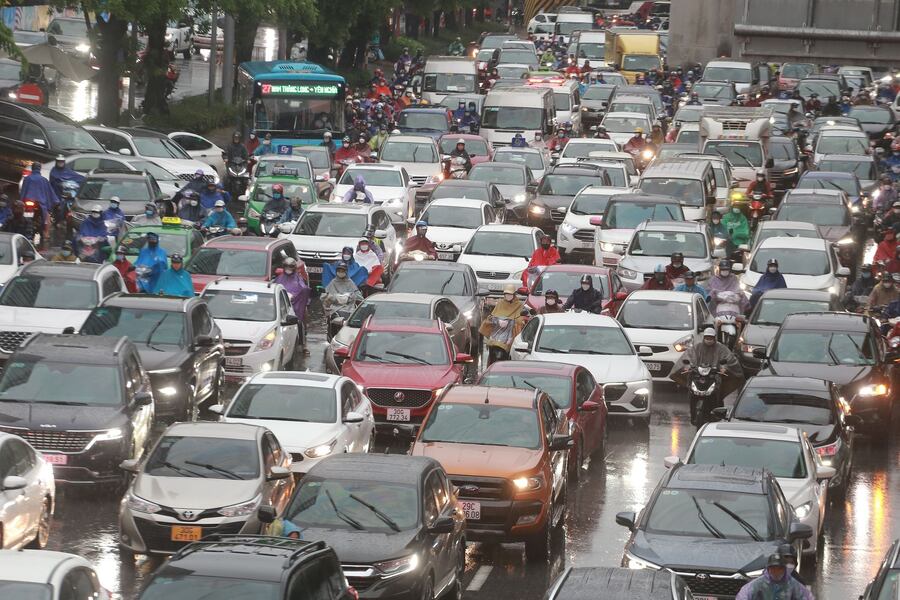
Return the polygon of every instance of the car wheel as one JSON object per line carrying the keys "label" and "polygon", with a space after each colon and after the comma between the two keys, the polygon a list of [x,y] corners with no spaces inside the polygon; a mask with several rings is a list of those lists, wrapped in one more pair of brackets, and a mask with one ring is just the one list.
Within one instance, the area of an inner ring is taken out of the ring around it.
{"label": "car wheel", "polygon": [[34,539],[28,544],[28,548],[39,549],[44,549],[48,543],[50,531],[51,519],[51,502],[49,498],[45,498],[43,502],[36,533]]}
{"label": "car wheel", "polygon": [[434,600],[434,586],[432,576],[428,575],[423,583],[420,598],[422,600]]}
{"label": "car wheel", "polygon": [[525,541],[525,553],[527,561],[542,561],[547,559],[550,555],[553,528],[551,524],[552,516],[552,507],[550,512],[543,528],[536,534]]}
{"label": "car wheel", "polygon": [[449,591],[445,596],[446,600],[462,600],[463,592],[463,579],[465,571],[465,540],[461,540],[457,552],[457,560],[455,576],[455,580]]}

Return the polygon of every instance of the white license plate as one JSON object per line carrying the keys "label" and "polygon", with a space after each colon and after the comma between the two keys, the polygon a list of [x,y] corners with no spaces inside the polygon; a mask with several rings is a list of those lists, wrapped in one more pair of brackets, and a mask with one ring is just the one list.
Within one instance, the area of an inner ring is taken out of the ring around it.
{"label": "white license plate", "polygon": [[504,288],[504,284],[500,283],[488,283],[487,286],[488,290],[496,290],[500,291]]}
{"label": "white license plate", "polygon": [[694,600],[719,600],[717,597],[713,596],[699,596],[693,595]]}
{"label": "white license plate", "polygon": [[25,218],[33,218],[34,216],[34,212],[25,212],[24,215]]}
{"label": "white license plate", "polygon": [[68,456],[64,454],[44,454],[43,456],[45,461],[50,464],[59,465],[66,465],[68,461]]}
{"label": "white license plate", "polygon": [[472,501],[460,501],[466,520],[480,520],[481,516],[481,506],[480,502]]}
{"label": "white license plate", "polygon": [[400,408],[387,408],[387,421],[396,421],[409,422],[411,418],[411,413],[410,409]]}
{"label": "white license plate", "polygon": [[587,241],[583,241],[579,243],[581,248],[589,249],[593,247],[593,242]]}
{"label": "white license plate", "polygon": [[438,252],[437,254],[438,260],[453,260],[455,255],[451,251],[450,253],[444,252]]}
{"label": "white license plate", "polygon": [[242,358],[237,358],[225,357],[225,367],[242,367]]}
{"label": "white license plate", "polygon": [[649,371],[661,371],[661,364],[657,362],[645,362],[645,365]]}
{"label": "white license plate", "polygon": [[307,266],[306,269],[308,273],[319,273],[319,274],[323,272],[323,268],[321,267]]}

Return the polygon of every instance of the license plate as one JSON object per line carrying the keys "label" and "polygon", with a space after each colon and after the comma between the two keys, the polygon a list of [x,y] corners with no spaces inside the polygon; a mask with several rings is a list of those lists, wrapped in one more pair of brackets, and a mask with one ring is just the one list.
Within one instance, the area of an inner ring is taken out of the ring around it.
{"label": "license plate", "polygon": [[398,408],[387,408],[387,421],[396,421],[409,422],[411,418],[411,413],[410,409]]}
{"label": "license plate", "polygon": [[579,243],[581,248],[589,249],[593,247],[593,242],[587,241],[583,241]]}
{"label": "license plate", "polygon": [[481,516],[481,506],[480,502],[472,501],[461,501],[460,503],[462,507],[464,515],[467,520],[480,520]]}
{"label": "license plate", "polygon": [[25,212],[24,215],[25,218],[33,218],[34,216],[34,212]]}
{"label": "license plate", "polygon": [[188,542],[199,541],[202,536],[202,528],[198,526],[172,526],[171,531],[171,541],[184,542]]}
{"label": "license plate", "polygon": [[316,273],[321,274],[323,271],[323,267],[307,266],[306,269],[308,273]]}
{"label": "license plate", "polygon": [[43,456],[45,461],[50,464],[59,465],[66,465],[68,460],[68,456],[64,454],[44,454]]}
{"label": "license plate", "polygon": [[661,371],[661,364],[657,362],[645,362],[645,365],[649,371]]}
{"label": "license plate", "polygon": [[719,600],[717,597],[713,596],[699,596],[693,595],[694,600]]}
{"label": "license plate", "polygon": [[442,252],[438,252],[437,255],[439,260],[453,260],[455,255],[451,252],[452,253]]}
{"label": "license plate", "polygon": [[504,284],[500,283],[489,283],[486,287],[490,290],[501,290],[504,288]]}
{"label": "license plate", "polygon": [[242,358],[226,357],[225,360],[225,367],[242,367]]}

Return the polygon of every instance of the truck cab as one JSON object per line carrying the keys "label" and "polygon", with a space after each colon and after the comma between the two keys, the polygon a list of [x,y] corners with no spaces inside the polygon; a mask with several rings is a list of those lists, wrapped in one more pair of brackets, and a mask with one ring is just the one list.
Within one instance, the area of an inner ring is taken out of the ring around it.
{"label": "truck cab", "polygon": [[721,155],[731,163],[734,180],[740,187],[745,187],[755,178],[757,170],[770,168],[775,164],[768,154],[768,144],[771,133],[771,119],[774,113],[772,107],[706,107],[700,122],[700,141],[703,154]]}

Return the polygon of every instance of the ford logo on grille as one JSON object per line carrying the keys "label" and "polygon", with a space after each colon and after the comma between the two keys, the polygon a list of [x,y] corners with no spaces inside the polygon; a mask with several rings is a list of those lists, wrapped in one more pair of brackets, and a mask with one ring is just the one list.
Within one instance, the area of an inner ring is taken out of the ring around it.
{"label": "ford logo on grille", "polygon": [[405,399],[405,393],[401,391],[396,391],[393,396],[394,400],[398,403],[402,403]]}
{"label": "ford logo on grille", "polygon": [[472,495],[480,493],[480,487],[473,485],[464,485],[459,488],[460,491],[466,494]]}

